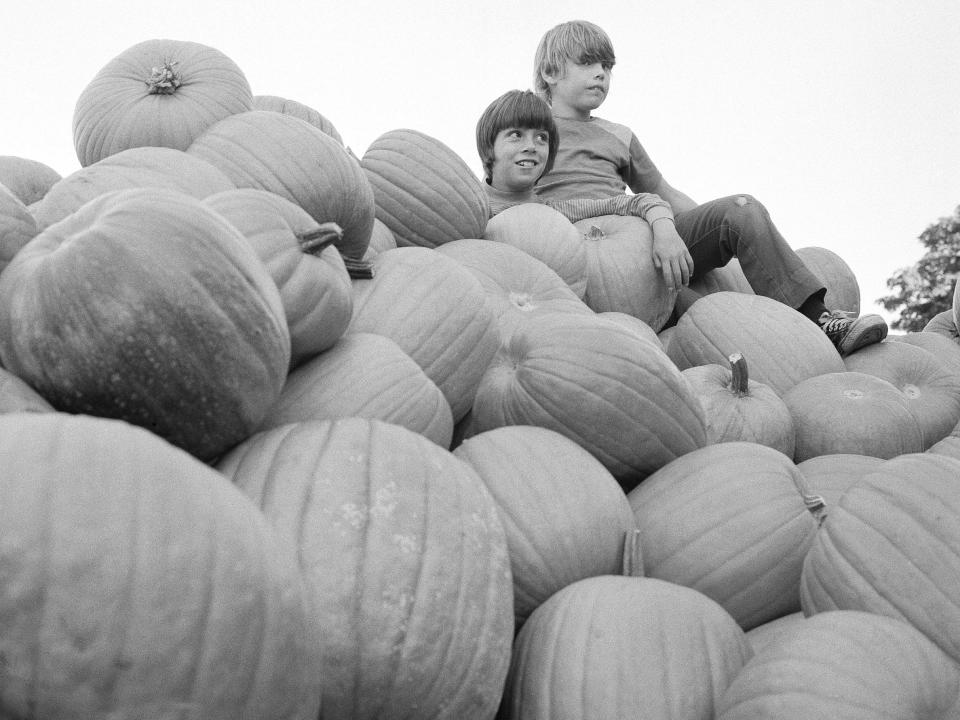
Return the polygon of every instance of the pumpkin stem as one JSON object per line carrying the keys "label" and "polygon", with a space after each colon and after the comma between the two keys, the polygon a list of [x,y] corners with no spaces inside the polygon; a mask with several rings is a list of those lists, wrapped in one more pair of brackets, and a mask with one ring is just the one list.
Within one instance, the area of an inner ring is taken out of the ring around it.
{"label": "pumpkin stem", "polygon": [[319,224],[316,228],[296,235],[301,251],[308,254],[319,256],[325,249],[338,241],[342,240],[343,232],[340,226],[334,222],[327,222]]}
{"label": "pumpkin stem", "polygon": [[346,257],[343,257],[350,279],[372,279],[374,276],[374,271],[372,265],[368,262],[363,260]]}
{"label": "pumpkin stem", "polygon": [[748,395],[749,379],[747,365],[745,358],[738,351],[728,356],[732,371],[731,390],[737,397],[743,397]]}
{"label": "pumpkin stem", "polygon": [[599,240],[606,236],[605,235],[601,228],[595,225],[591,225],[589,232],[585,233],[584,237],[589,240]]}
{"label": "pumpkin stem", "polygon": [[793,476],[795,486],[800,494],[806,508],[814,517],[817,522],[818,527],[822,525],[827,515],[827,507],[825,501],[822,496],[813,493],[801,471],[798,470]]}
{"label": "pumpkin stem", "polygon": [[642,548],[640,543],[641,532],[638,528],[624,532],[622,573],[624,576],[637,577],[643,577],[644,573]]}
{"label": "pumpkin stem", "polygon": [[160,67],[152,67],[150,76],[145,82],[147,86],[149,94],[173,94],[182,83],[180,73],[175,66],[178,65],[178,61],[165,59]]}

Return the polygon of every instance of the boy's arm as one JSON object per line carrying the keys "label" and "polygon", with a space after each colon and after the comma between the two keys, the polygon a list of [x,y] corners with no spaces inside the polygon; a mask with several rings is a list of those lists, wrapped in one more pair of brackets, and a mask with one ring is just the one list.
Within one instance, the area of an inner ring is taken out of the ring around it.
{"label": "boy's arm", "polygon": [[697,207],[697,203],[684,193],[671,186],[663,176],[653,191],[653,192],[667,202],[668,202],[672,209],[674,214],[678,214],[692,209]]}
{"label": "boy's arm", "polygon": [[669,205],[664,199],[649,193],[639,193],[634,195],[620,195],[603,199],[583,198],[544,201],[545,204],[561,213],[572,222],[603,215],[630,215],[639,217],[651,224],[657,219],[668,218],[672,220],[674,214]]}

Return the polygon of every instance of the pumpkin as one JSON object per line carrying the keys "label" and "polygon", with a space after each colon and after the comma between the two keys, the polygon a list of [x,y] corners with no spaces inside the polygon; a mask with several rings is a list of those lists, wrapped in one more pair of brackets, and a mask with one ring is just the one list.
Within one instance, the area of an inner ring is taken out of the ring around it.
{"label": "pumpkin", "polygon": [[619,573],[623,565],[623,536],[634,529],[633,513],[619,485],[602,464],[574,442],[554,431],[534,426],[507,426],[480,433],[466,440],[454,450],[454,455],[468,463],[479,475],[494,498],[506,535],[512,570],[515,620],[518,628],[540,604],[563,587],[586,577]]}
{"label": "pumpkin", "polygon": [[846,367],[850,370],[876,376],[889,382],[903,392],[906,403],[923,435],[922,449],[926,449],[949,434],[960,420],[960,368],[952,367],[921,347],[901,342],[881,342],[862,348],[844,359]]}
{"label": "pumpkin", "polygon": [[238,231],[213,210],[185,194],[155,189],[132,189],[99,196],[28,243],[0,275],[0,363],[28,383],[58,410],[122,419],[147,428],[202,459],[211,459],[251,433],[279,393],[289,364],[290,342],[279,294],[265,267]]}
{"label": "pumpkin", "polygon": [[660,351],[665,349],[658,334],[652,327],[638,318],[628,314],[616,311],[606,311],[596,314],[600,317],[612,321],[637,334],[640,338],[652,342]]}
{"label": "pumpkin", "polygon": [[61,179],[61,175],[54,169],[42,162],[34,159],[8,155],[0,155],[0,183],[4,186],[26,206],[30,205],[40,200],[53,185]]}
{"label": "pumpkin", "polygon": [[19,377],[0,367],[0,413],[23,412],[53,412],[54,408],[38,393]]}
{"label": "pumpkin", "polygon": [[320,693],[319,639],[293,547],[277,537],[258,508],[221,474],[150,433],[120,421],[59,413],[12,413],[0,417],[0,570],[0,657],[0,705],[6,718],[145,718],[202,717],[211,720],[262,718],[301,720],[318,716]]}
{"label": "pumpkin", "polygon": [[953,310],[949,309],[936,314],[923,328],[923,332],[936,333],[942,335],[955,342],[960,342],[960,334],[958,331],[954,315]]}
{"label": "pumpkin", "polygon": [[796,464],[802,473],[811,492],[822,497],[828,508],[838,502],[841,495],[867,473],[877,468],[884,460],[878,457],[853,453],[832,453],[811,457]]}
{"label": "pumpkin", "polygon": [[586,290],[587,246],[581,233],[570,220],[556,210],[544,204],[530,202],[512,206],[492,217],[486,224],[483,234],[483,239],[509,244],[540,260],[557,273],[579,298],[583,300]]}
{"label": "pumpkin", "polygon": [[219,168],[240,188],[253,188],[270,191],[298,205],[319,223],[334,222],[341,227],[344,236],[335,245],[347,260],[362,260],[369,243],[374,217],[374,198],[372,189],[358,163],[338,141],[316,127],[291,115],[264,110],[252,110],[225,118],[209,128],[190,145],[186,152]]}
{"label": "pumpkin", "polygon": [[916,453],[887,460],[848,489],[829,512],[805,558],[801,584],[802,609],[807,616],[830,610],[860,610],[893,617],[913,625],[956,661],[960,660],[960,497],[957,492],[960,461],[940,455]]}
{"label": "pumpkin", "polygon": [[34,217],[20,200],[4,186],[0,184],[0,272],[7,265],[21,248],[39,232]]}
{"label": "pumpkin", "polygon": [[649,225],[639,217],[608,215],[579,221],[574,225],[582,234],[587,252],[585,302],[595,312],[615,311],[627,313],[643,320],[657,332],[664,326],[671,314],[678,293],[668,290],[658,269],[654,267],[652,259],[652,232]]}
{"label": "pumpkin", "polygon": [[482,285],[494,310],[502,336],[508,335],[516,325],[544,312],[566,312],[593,314],[591,310],[550,267],[523,251],[509,244],[477,239],[463,239],[445,243],[434,250],[455,260],[471,272]]}
{"label": "pumpkin", "polygon": [[903,393],[887,381],[870,374],[853,371],[821,374],[798,383],[782,396],[793,418],[796,434],[795,462],[799,463],[816,456],[837,453],[851,453],[888,459],[901,454],[919,452],[923,449],[923,433],[914,416]]}
{"label": "pumpkin", "polygon": [[339,226],[329,223],[321,226],[301,208],[285,198],[267,191],[248,188],[240,188],[211,195],[203,202],[225,218],[244,235],[266,267],[279,290],[291,340],[291,367],[295,367],[307,359],[333,346],[346,330],[352,316],[353,294],[349,273],[340,254],[334,245],[342,236]]}
{"label": "pumpkin", "polygon": [[391,339],[418,364],[443,393],[450,405],[456,423],[470,410],[482,376],[499,345],[499,337],[496,316],[485,291],[475,276],[458,262],[435,251],[420,247],[400,247],[379,254],[374,258],[372,279],[354,279],[354,312],[347,332],[367,332],[381,334]]}
{"label": "pumpkin", "polygon": [[277,400],[268,411],[258,429],[265,430],[285,424],[310,420],[329,420],[352,416],[389,422],[419,433],[443,447],[449,447],[453,429],[452,411],[442,392],[426,375],[417,363],[387,336],[356,332],[347,334],[328,350],[308,360],[289,373]]}
{"label": "pumpkin", "polygon": [[252,96],[249,84],[242,70],[228,57],[217,49],[195,42],[166,39],[151,39],[136,44],[126,49],[103,66],[81,92],[76,102],[73,117],[74,144],[81,167],[91,165],[111,155],[134,147],[155,146],[184,150],[206,129],[229,115],[250,110],[252,106]]}
{"label": "pumpkin", "polygon": [[738,259],[734,257],[729,260],[727,264],[697,275],[691,279],[687,287],[680,288],[673,314],[678,318],[697,300],[703,296],[714,292],[727,291],[741,292],[747,294],[756,294],[744,274]]}
{"label": "pumpkin", "polygon": [[945,364],[954,372],[960,372],[960,346],[957,342],[942,334],[935,332],[924,332],[909,332],[901,334],[889,334],[886,339],[891,342],[900,342],[916,346],[928,351]]}
{"label": "pumpkin", "polygon": [[281,535],[297,548],[313,611],[321,629],[323,718],[348,719],[425,717],[476,720],[492,718],[503,689],[513,635],[512,594],[506,540],[494,502],[471,467],[423,437],[402,427],[374,420],[349,419],[294,423],[256,434],[227,454],[217,466],[253,500]]}
{"label": "pumpkin", "polygon": [[342,137],[330,120],[318,111],[307,105],[298,101],[274,95],[253,95],[251,110],[268,110],[291,115],[307,122],[333,138],[343,145]]}
{"label": "pumpkin", "polygon": [[706,422],[707,443],[746,441],[769,446],[793,458],[795,446],[795,431],[791,414],[781,397],[768,386],[750,379],[746,360],[740,352],[729,355],[730,368],[714,363],[691,367],[681,371],[704,406]]}
{"label": "pumpkin", "polygon": [[396,129],[382,134],[372,142],[361,158],[360,164],[373,189],[376,206],[376,215],[394,234],[399,247],[414,246],[434,248],[448,241],[469,238],[481,238],[489,215],[489,202],[486,194],[475,174],[455,152],[442,142],[422,132],[411,129]]}
{"label": "pumpkin", "polygon": [[706,295],[694,303],[677,322],[669,343],[665,345],[669,356],[681,370],[694,366],[712,363],[723,364],[732,353],[739,352],[749,358],[752,378],[769,386],[780,396],[800,381],[817,375],[845,371],[845,366],[837,350],[819,327],[793,308],[768,297],[729,291],[720,291]]}
{"label": "pumpkin", "polygon": [[823,500],[808,490],[803,476],[790,459],[782,453],[760,444],[735,441],[711,445],[692,451],[660,468],[627,494],[640,533],[646,575],[693,588],[719,603],[746,630],[800,609],[799,586],[803,560],[823,512]]}
{"label": "pumpkin", "polygon": [[553,430],[576,442],[598,459],[627,490],[675,458],[706,444],[704,412],[690,386],[663,351],[620,324],[597,316],[565,312],[544,314],[518,326],[496,353],[479,383],[471,414],[471,431],[476,433],[507,425],[533,425]]}
{"label": "pumpkin", "polygon": [[960,422],[954,428],[949,435],[937,442],[927,449],[927,453],[942,454],[956,459],[960,459]]}
{"label": "pumpkin", "polygon": [[716,720],[742,720],[765,717],[781,720],[872,720],[886,718],[926,720],[956,717],[952,709],[960,694],[960,673],[954,663],[930,641],[906,623],[879,615],[852,611],[835,611],[818,614],[787,629],[778,639],[753,655],[723,693],[716,711]]}
{"label": "pumpkin", "polygon": [[829,309],[839,309],[855,317],[859,315],[861,309],[859,284],[855,274],[843,258],[833,251],[825,247],[809,246],[796,249],[796,254],[813,274],[826,288],[824,303]]}
{"label": "pumpkin", "polygon": [[390,229],[381,221],[375,218],[372,231],[368,250],[372,250],[377,253],[398,247],[395,237]]}
{"label": "pumpkin", "polygon": [[800,610],[774,619],[757,626],[746,632],[746,638],[754,655],[758,654],[768,647],[779,644],[783,638],[793,632],[798,626],[803,627],[806,617]]}
{"label": "pumpkin", "polygon": [[751,655],[742,630],[722,608],[701,593],[658,579],[609,575],[582,579],[558,591],[534,612],[518,634],[499,718],[506,720],[581,720],[585,718],[685,718],[711,720],[717,701]]}
{"label": "pumpkin", "polygon": [[70,174],[51,187],[44,197],[30,208],[41,230],[67,217],[87,202],[107,192],[137,188],[158,188],[182,192],[198,199],[202,199],[214,193],[235,189],[232,181],[217,168],[180,150],[161,147],[139,147],[119,152]]}

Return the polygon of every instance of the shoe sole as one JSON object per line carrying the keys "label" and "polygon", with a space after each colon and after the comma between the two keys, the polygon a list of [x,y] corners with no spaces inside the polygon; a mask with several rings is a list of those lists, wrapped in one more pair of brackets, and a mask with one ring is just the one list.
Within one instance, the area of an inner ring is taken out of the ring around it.
{"label": "shoe sole", "polygon": [[866,346],[880,342],[884,340],[889,332],[886,323],[882,324],[872,324],[866,325],[859,329],[853,327],[842,342],[843,348],[841,355],[846,356]]}

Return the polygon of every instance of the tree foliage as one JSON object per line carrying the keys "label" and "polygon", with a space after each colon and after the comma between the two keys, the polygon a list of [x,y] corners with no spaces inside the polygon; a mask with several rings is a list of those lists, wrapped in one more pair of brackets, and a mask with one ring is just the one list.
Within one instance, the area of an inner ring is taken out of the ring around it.
{"label": "tree foliage", "polygon": [[926,228],[918,238],[926,249],[925,253],[915,265],[898,269],[886,282],[892,293],[877,300],[888,311],[899,312],[899,318],[890,323],[893,328],[909,332],[921,330],[936,314],[952,308],[955,282],[960,274],[960,205],[951,216],[941,218]]}

